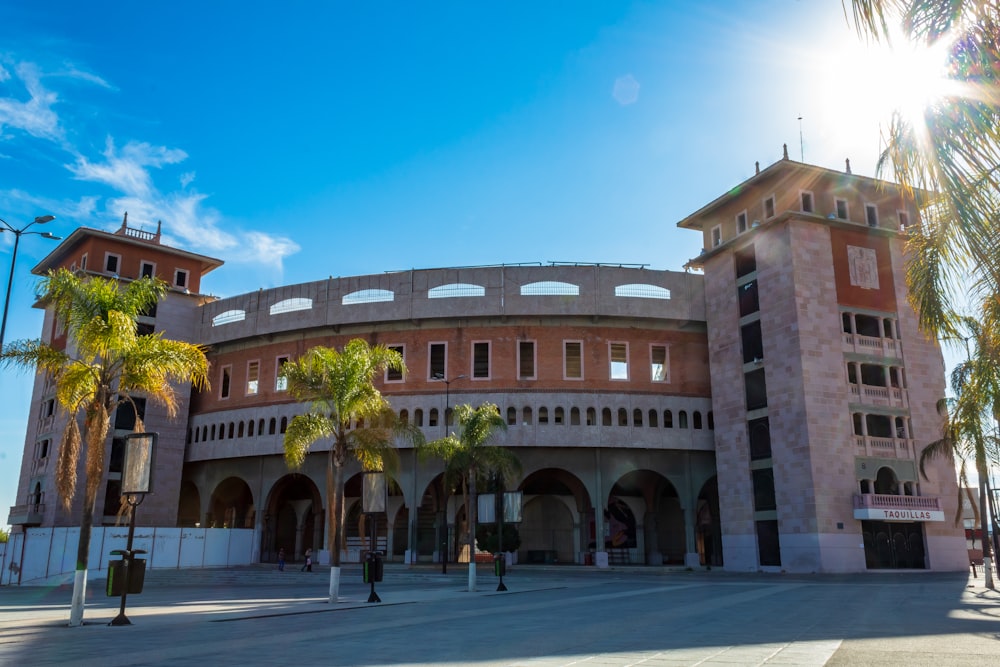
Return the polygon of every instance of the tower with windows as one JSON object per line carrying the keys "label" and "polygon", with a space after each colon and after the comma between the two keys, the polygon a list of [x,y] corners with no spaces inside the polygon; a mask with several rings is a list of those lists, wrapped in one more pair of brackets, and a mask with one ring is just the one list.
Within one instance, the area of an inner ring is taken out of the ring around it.
{"label": "tower with windows", "polygon": [[904,268],[906,227],[919,213],[897,186],[844,172],[837,172],[789,160],[786,156],[677,224],[704,233],[705,250],[689,264],[704,271],[723,546],[727,568],[830,572],[886,568],[958,569],[966,563],[965,543],[950,522],[957,500],[955,473],[948,462],[936,462],[926,479],[918,475],[919,449],[941,435],[936,402],[946,394],[940,348],[918,331],[916,316],[908,303]]}

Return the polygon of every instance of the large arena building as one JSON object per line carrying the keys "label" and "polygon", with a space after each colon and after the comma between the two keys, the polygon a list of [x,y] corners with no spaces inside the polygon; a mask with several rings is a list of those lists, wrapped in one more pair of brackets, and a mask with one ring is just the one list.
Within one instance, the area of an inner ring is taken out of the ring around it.
{"label": "large arena building", "polygon": [[[57,267],[127,280],[154,274],[172,285],[170,294],[139,326],[208,346],[212,389],[192,394],[172,421],[156,405],[139,403],[146,429],[159,432],[155,493],[143,506],[140,524],[253,529],[256,559],[273,560],[279,547],[294,555],[324,547],[326,443],[315,444],[302,469],[290,472],[283,459],[283,434],[290,419],[308,408],[289,397],[280,366],[316,345],[339,346],[356,337],[397,349],[404,357],[407,373],[386,373],[377,384],[395,410],[432,440],[451,429],[451,408],[460,403],[497,403],[508,427],[494,442],[515,452],[523,469],[515,485],[523,500],[519,562],[707,566],[737,571],[850,572],[890,568],[956,570],[968,567],[964,534],[952,523],[957,501],[955,473],[948,461],[932,465],[927,479],[917,475],[918,451],[941,433],[935,404],[945,393],[943,360],[937,344],[919,332],[904,280],[905,235],[920,213],[893,184],[791,161],[785,157],[678,223],[704,237],[704,251],[679,272],[620,265],[501,265],[404,271],[325,279],[218,299],[199,294],[201,277],[223,262],[161,244],[159,236],[123,226],[115,233],[79,228],[33,270],[38,275]],[[400,442],[400,466],[392,476],[388,509],[377,527],[380,546],[396,561],[436,562],[468,560],[463,501],[444,486],[441,462],[420,460],[409,443]],[[80,507],[65,511],[56,500],[54,462],[64,419],[55,405],[52,383],[37,377],[12,526],[75,526]],[[109,464],[96,514],[110,525],[118,508],[122,436],[135,425],[131,409],[119,409],[108,444]],[[360,546],[361,469],[353,462],[347,471],[347,557]],[[59,332],[49,312],[41,337],[59,345]]]}

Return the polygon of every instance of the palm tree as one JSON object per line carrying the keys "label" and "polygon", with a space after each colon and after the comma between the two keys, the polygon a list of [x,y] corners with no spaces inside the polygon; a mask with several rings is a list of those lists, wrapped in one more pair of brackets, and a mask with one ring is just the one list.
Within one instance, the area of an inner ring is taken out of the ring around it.
{"label": "palm tree", "polygon": [[520,472],[520,464],[516,456],[507,449],[489,445],[490,441],[497,432],[507,429],[496,404],[485,403],[475,408],[467,404],[457,406],[454,410],[460,432],[429,443],[420,449],[421,456],[441,458],[445,463],[445,480],[459,478],[461,482],[468,521],[469,564],[468,591],[476,591],[475,528],[478,520],[477,493],[477,482],[496,474],[509,478]]}
{"label": "palm tree", "polygon": [[854,22],[859,32],[871,38],[888,42],[901,39],[921,45],[946,44],[949,91],[924,109],[922,118],[909,118],[898,112],[893,115],[886,132],[887,146],[879,160],[879,172],[891,168],[895,180],[920,199],[922,205],[922,224],[911,229],[907,279],[911,299],[923,329],[932,334],[956,336],[957,327],[954,304],[973,300],[974,308],[1000,294],[1000,257],[996,223],[1000,201],[1000,70],[1000,5],[994,2],[966,2],[934,0],[852,0]]}
{"label": "palm tree", "polygon": [[974,461],[979,481],[980,498],[979,507],[975,509],[976,520],[982,530],[985,579],[987,587],[994,588],[990,567],[991,553],[987,527],[989,514],[986,509],[989,462],[997,463],[998,443],[995,429],[1000,412],[1000,368],[997,364],[1000,339],[995,333],[999,327],[985,327],[970,317],[960,319],[963,326],[971,335],[968,339],[974,342],[976,352],[954,367],[951,376],[951,385],[956,397],[942,400],[938,406],[944,417],[944,429],[941,438],[929,444],[922,450],[920,458],[920,472],[926,479],[925,462],[933,458],[955,456],[960,460],[960,483],[965,487],[970,486],[964,478],[965,462],[970,459]]}
{"label": "palm tree", "polygon": [[[68,418],[57,456],[56,483],[59,497],[68,511],[76,494],[78,461],[84,455],[83,478],[84,497],[82,507],[77,560],[69,625],[80,626],[83,619],[91,534],[96,500],[105,467],[105,446],[112,412],[123,403],[132,403],[132,396],[141,395],[165,407],[169,416],[175,415],[177,407],[176,384],[205,388],[208,384],[208,363],[202,348],[194,344],[166,339],[161,334],[139,335],[136,321],[165,295],[168,285],[160,279],[145,278],[122,285],[117,279],[81,278],[63,268],[46,274],[39,287],[39,297],[51,310],[67,336],[66,347],[57,347],[38,340],[14,342],[2,352],[2,363],[44,372],[53,379],[58,404]],[[137,421],[135,430],[143,431],[142,421]],[[78,418],[83,417],[82,437]]]}
{"label": "palm tree", "polygon": [[[327,518],[327,548],[331,555],[331,575],[329,589],[329,602],[336,602],[339,595],[341,552],[345,511],[343,471],[350,455],[354,457],[367,472],[393,467],[397,454],[393,444],[394,437],[404,436],[422,445],[420,430],[401,422],[373,383],[376,376],[387,369],[406,371],[400,353],[380,345],[370,346],[363,339],[350,340],[341,350],[319,346],[309,349],[302,357],[284,364],[281,370],[287,379],[289,393],[298,400],[310,403],[310,412],[293,417],[284,437],[284,457],[291,470],[300,468],[311,446],[320,440],[331,439],[332,443],[327,456],[326,476]],[[357,427],[350,428],[353,420]]]}

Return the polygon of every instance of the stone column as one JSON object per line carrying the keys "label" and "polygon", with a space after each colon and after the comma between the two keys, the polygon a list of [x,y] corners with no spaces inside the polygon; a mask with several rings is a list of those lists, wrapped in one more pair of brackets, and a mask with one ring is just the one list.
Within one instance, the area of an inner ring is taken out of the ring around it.
{"label": "stone column", "polygon": [[288,502],[295,510],[296,518],[295,543],[292,557],[295,558],[303,554],[303,541],[304,521],[307,512],[312,503],[311,499],[301,499]]}
{"label": "stone column", "polygon": [[662,565],[663,561],[663,556],[659,549],[658,538],[658,526],[657,517],[655,511],[647,511],[644,516],[644,532],[645,554],[645,561],[647,565]]}

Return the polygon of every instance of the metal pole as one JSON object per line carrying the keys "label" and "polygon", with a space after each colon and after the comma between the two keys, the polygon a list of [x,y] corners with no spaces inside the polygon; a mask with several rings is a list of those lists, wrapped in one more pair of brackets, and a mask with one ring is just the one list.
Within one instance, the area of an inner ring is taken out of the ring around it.
{"label": "metal pole", "polygon": [[2,352],[4,342],[5,331],[9,305],[10,301],[12,283],[14,278],[16,261],[21,233],[13,230],[15,235],[15,241],[12,256],[11,265],[7,287],[2,319],[2,324],[0,324],[0,352]]}
{"label": "metal pole", "polygon": [[126,548],[122,558],[123,562],[122,573],[120,610],[119,614],[108,624],[113,626],[130,625],[131,623],[125,614],[127,593],[129,588],[131,564],[133,553],[132,551],[136,517],[136,510],[138,503],[133,503],[130,496],[126,500],[130,507],[130,517]]}
{"label": "metal pole", "polygon": [[496,506],[498,531],[499,571],[499,583],[497,591],[508,591],[503,581],[503,576],[505,568],[505,556],[503,550],[503,517],[505,506],[503,499],[503,493],[504,493],[501,474],[496,473]]}
{"label": "metal pole", "polygon": [[[447,490],[445,486],[446,482],[442,477],[442,489],[445,500],[442,525],[441,550],[442,574],[447,574],[448,538],[447,503]],[[445,411],[443,416],[444,430],[445,438],[448,434],[448,428],[447,419],[449,407],[450,392],[450,381],[442,377],[442,381],[446,384],[446,402]]]}

